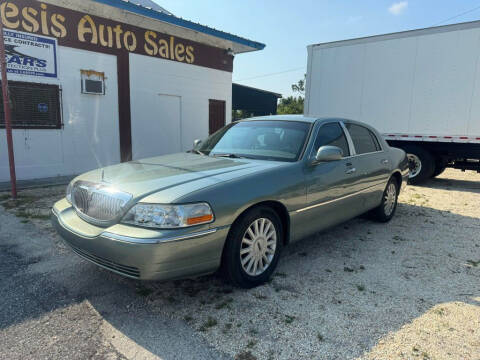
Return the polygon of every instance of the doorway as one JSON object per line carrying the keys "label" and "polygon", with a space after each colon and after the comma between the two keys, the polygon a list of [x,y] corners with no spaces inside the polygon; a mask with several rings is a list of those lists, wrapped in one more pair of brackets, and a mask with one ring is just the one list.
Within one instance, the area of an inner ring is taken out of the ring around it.
{"label": "doorway", "polygon": [[217,100],[209,99],[209,134],[212,134],[218,130],[225,126],[226,110],[226,102],[222,100]]}

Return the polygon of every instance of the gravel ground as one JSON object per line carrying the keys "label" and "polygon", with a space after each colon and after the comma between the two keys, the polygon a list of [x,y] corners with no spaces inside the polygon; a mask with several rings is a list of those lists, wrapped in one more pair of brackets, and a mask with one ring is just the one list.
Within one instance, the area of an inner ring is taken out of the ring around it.
{"label": "gravel ground", "polygon": [[[214,276],[164,283],[143,283],[124,279],[77,258],[62,243],[46,220],[52,202],[63,195],[64,186],[22,191],[18,204],[8,201],[0,192],[0,199],[6,210],[0,210],[1,223],[0,252],[6,259],[0,259],[1,291],[7,294],[5,310],[0,317],[0,337],[6,344],[0,347],[0,358],[34,358],[37,351],[45,358],[57,357],[50,354],[68,354],[70,358],[79,358],[83,355],[99,358],[163,358],[314,359],[480,359],[480,174],[449,170],[422,186],[408,186],[402,193],[395,218],[389,224],[377,224],[361,217],[286,247],[272,282],[251,290],[233,289]],[[49,300],[39,310],[31,311],[38,299]],[[33,332],[33,341],[24,334]]]}

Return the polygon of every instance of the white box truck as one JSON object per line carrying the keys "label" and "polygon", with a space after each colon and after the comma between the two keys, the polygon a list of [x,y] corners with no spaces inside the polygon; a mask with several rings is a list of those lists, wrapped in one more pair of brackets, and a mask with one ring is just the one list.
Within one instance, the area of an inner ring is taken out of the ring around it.
{"label": "white box truck", "polygon": [[404,149],[408,154],[411,174],[410,183],[418,183],[438,175],[447,167],[480,172],[480,21],[471,22],[335,42],[317,44],[308,46],[308,57],[305,108],[304,113],[309,116],[330,116],[360,120],[373,126],[381,132],[390,145]]}

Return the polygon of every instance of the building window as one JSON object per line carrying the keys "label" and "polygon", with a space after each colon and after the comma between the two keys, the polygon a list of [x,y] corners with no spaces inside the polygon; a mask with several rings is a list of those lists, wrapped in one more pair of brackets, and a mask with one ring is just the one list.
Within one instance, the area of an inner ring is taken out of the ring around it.
{"label": "building window", "polygon": [[[10,97],[12,121],[12,128],[37,129],[57,129],[61,128],[60,101],[60,89],[58,85],[31,83],[24,82],[8,81]],[[5,121],[3,105],[3,98],[0,98],[0,128],[5,128]],[[0,96],[3,96],[1,92],[0,87]]]}

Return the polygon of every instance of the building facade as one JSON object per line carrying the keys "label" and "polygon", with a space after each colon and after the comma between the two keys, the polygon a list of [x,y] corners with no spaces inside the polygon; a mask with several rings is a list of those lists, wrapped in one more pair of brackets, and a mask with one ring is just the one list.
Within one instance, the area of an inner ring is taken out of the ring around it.
{"label": "building facade", "polygon": [[[7,54],[7,66],[13,122],[13,137],[17,176],[19,180],[71,175],[120,162],[181,151],[190,149],[195,138],[203,138],[231,120],[233,54],[263,49],[263,44],[184,20],[170,14],[121,0],[50,0],[46,1],[16,0],[3,2],[0,6],[0,17],[5,28],[5,43]],[[0,119],[0,181],[8,181],[8,160],[2,108]]]}

